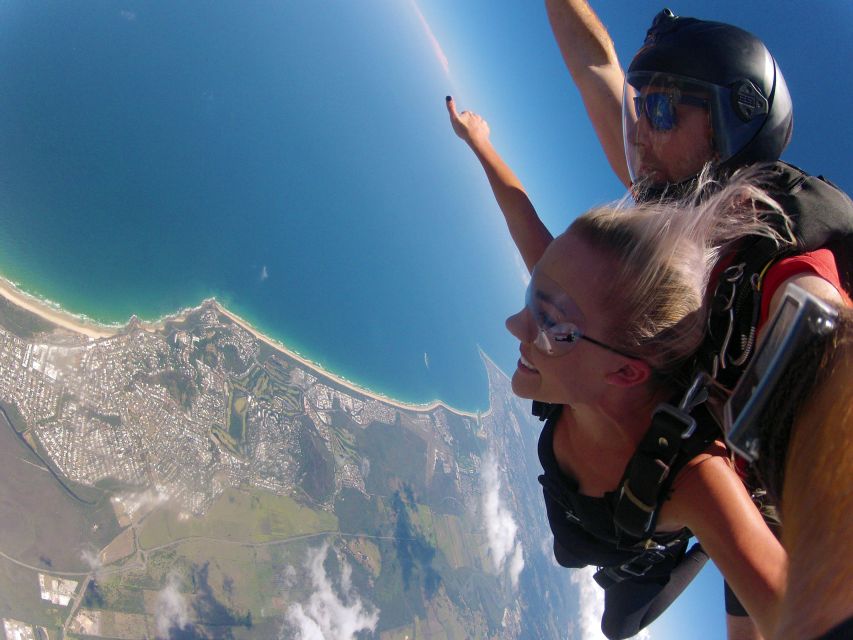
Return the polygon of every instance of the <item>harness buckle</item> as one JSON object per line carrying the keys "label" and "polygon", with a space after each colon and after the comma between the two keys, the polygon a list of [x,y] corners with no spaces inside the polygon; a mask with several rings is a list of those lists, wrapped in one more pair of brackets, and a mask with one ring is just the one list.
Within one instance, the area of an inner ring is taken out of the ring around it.
{"label": "harness buckle", "polygon": [[666,414],[682,424],[683,428],[680,435],[681,439],[687,439],[691,437],[697,428],[696,420],[688,413],[680,407],[676,407],[667,403],[661,403],[656,408],[654,414],[661,413]]}
{"label": "harness buckle", "polygon": [[658,551],[652,550],[619,566],[619,571],[634,577],[642,577],[656,564],[664,560],[666,556]]}
{"label": "harness buckle", "polygon": [[695,407],[707,401],[709,396],[708,387],[710,379],[707,373],[700,370],[693,379],[677,407],[667,403],[660,403],[655,410],[655,414],[664,413],[673,418],[684,426],[680,436],[683,440],[691,437],[697,428],[696,420],[691,414]]}

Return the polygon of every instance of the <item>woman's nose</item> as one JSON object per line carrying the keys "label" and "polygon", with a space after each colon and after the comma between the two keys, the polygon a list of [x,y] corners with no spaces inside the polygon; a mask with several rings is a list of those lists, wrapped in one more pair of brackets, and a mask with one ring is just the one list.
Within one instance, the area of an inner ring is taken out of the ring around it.
{"label": "woman's nose", "polygon": [[523,308],[517,313],[507,318],[505,324],[508,331],[519,340],[523,342],[529,341],[530,336],[528,312],[526,308]]}

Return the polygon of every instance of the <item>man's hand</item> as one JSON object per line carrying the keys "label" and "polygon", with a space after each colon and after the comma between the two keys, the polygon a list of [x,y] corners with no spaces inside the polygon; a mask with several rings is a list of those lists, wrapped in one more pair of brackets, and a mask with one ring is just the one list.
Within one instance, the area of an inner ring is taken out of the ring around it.
{"label": "man's hand", "polygon": [[446,104],[452,127],[457,136],[475,149],[480,148],[483,142],[489,141],[490,130],[487,121],[477,114],[469,111],[457,112],[454,100],[451,96],[447,96],[446,100]]}

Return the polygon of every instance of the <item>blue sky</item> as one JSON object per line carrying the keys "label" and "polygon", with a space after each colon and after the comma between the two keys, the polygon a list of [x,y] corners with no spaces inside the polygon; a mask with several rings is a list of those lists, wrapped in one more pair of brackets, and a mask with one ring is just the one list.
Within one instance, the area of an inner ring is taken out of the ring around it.
{"label": "blue sky", "polygon": [[[460,108],[480,112],[490,123],[493,142],[524,183],[543,220],[555,234],[565,228],[571,219],[594,204],[618,198],[623,190],[608,167],[550,30],[543,2],[496,3],[481,1],[424,0],[418,5],[432,32],[426,43],[433,48],[435,64],[446,72],[448,93],[453,93]],[[693,1],[672,2],[668,6],[677,14],[737,24],[764,39],[783,71],[794,101],[794,136],[783,158],[812,173],[825,175],[848,192],[853,191],[853,166],[849,161],[853,132],[848,111],[853,98],[848,69],[853,58],[853,3],[842,1],[804,3],[791,0],[722,0],[712,3]],[[707,568],[674,606],[650,630],[651,638],[725,638],[721,579],[714,568]],[[655,0],[592,2],[612,35],[624,67],[640,45],[653,16],[666,5]],[[500,216],[494,204],[483,203],[489,215]],[[467,154],[461,144],[447,153]]]}

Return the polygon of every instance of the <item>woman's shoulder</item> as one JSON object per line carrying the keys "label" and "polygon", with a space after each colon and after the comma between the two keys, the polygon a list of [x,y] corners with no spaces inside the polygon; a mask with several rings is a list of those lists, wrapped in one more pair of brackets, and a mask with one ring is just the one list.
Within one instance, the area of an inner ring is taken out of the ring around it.
{"label": "woman's shoulder", "polygon": [[745,492],[742,481],[736,471],[729,451],[721,441],[714,441],[700,453],[691,458],[679,471],[673,481],[668,500],[662,506],[658,527],[667,530],[688,526],[693,512],[717,501],[724,500],[734,491]]}
{"label": "woman's shoulder", "polygon": [[735,467],[729,450],[722,441],[716,440],[708,445],[702,452],[695,456],[685,463],[676,476],[671,487],[673,492],[677,491],[679,487],[688,482],[698,473],[699,469],[702,465],[707,465],[714,466],[721,465],[735,471]]}

